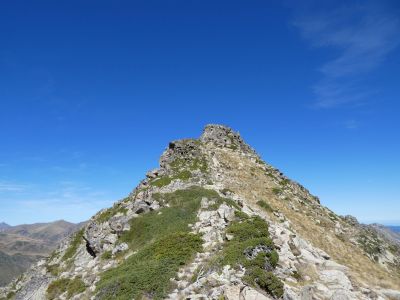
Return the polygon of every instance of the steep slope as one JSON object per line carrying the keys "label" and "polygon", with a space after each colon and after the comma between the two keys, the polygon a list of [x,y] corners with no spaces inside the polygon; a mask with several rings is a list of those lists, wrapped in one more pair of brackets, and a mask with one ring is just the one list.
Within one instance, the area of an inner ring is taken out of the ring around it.
{"label": "steep slope", "polygon": [[49,223],[26,224],[15,226],[8,226],[3,229],[0,234],[0,267],[1,271],[0,278],[0,286],[7,284],[13,279],[28,269],[31,264],[43,258],[56,248],[60,241],[81,227],[84,224],[75,224],[64,221],[56,221]]}
{"label": "steep slope", "polygon": [[278,170],[264,163],[251,147],[244,142],[239,134],[222,125],[208,125],[199,139],[188,139],[171,142],[160,158],[160,168],[147,173],[146,177],[128,197],[94,216],[83,229],[62,243],[48,259],[40,262],[3,291],[3,297],[19,299],[176,299],[288,299],[396,299],[400,298],[399,249],[389,241],[361,225],[352,217],[340,217],[320,204],[318,198],[312,195],[302,186],[288,179]]}
{"label": "steep slope", "polygon": [[32,263],[40,259],[42,257],[37,257],[27,256],[19,254],[9,255],[1,251],[0,252],[0,286],[6,285],[14,278],[21,274],[29,268]]}

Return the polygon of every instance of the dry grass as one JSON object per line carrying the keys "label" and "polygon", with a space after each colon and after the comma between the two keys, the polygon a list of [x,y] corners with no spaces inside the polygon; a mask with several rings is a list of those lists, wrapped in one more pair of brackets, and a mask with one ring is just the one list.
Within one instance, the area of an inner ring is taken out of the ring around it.
{"label": "dry grass", "polygon": [[[335,261],[349,267],[349,274],[352,280],[361,285],[378,286],[383,288],[400,289],[400,282],[399,278],[365,256],[359,248],[349,242],[337,237],[334,232],[334,222],[329,219],[329,211],[322,209],[317,205],[304,205],[297,203],[293,203],[300,211],[296,212],[288,206],[289,201],[280,199],[272,190],[278,187],[268,175],[254,162],[236,152],[224,150],[217,150],[215,154],[219,162],[230,167],[226,169],[229,185],[225,188],[229,188],[240,196],[248,200],[250,205],[256,209],[257,206],[256,202],[260,199],[267,200],[269,205],[275,210],[282,212],[291,222],[294,229],[300,236],[309,241],[312,245],[321,249],[328,253]],[[316,224],[315,219],[322,220],[321,224]]]}

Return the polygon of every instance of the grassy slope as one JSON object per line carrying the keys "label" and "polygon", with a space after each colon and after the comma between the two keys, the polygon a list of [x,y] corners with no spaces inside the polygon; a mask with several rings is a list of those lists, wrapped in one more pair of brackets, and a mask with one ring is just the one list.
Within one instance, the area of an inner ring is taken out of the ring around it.
{"label": "grassy slope", "polygon": [[[348,242],[344,242],[334,234],[334,230],[335,226],[333,222],[317,224],[311,218],[320,218],[319,211],[306,206],[302,206],[300,211],[296,212],[289,207],[287,201],[280,199],[274,189],[278,188],[267,174],[257,167],[257,164],[244,157],[235,154],[215,151],[217,159],[224,165],[231,167],[226,169],[226,177],[230,178],[230,186],[227,187],[234,191],[243,198],[247,199],[253,207],[257,207],[257,203],[260,199],[267,200],[270,207],[281,212],[291,221],[294,228],[302,237],[309,241],[315,246],[324,250],[336,261],[350,267],[352,278],[372,286],[377,285],[386,288],[400,289],[400,281],[397,277],[373,262],[363,254],[360,248]],[[369,275],[374,273],[374,277]],[[237,168],[240,164],[241,168]]]}
{"label": "grassy slope", "polygon": [[172,287],[169,279],[174,276],[181,266],[189,262],[193,257],[195,253],[201,251],[202,240],[200,236],[192,234],[188,225],[195,222],[200,203],[202,197],[219,197],[215,192],[193,187],[187,190],[182,190],[169,194],[158,195],[159,200],[170,205],[159,210],[145,214],[131,220],[131,230],[121,237],[121,242],[127,242],[135,253],[125,260],[116,268],[105,272],[97,286],[97,299],[126,299],[139,298],[143,296],[149,296],[159,299],[165,296]]}

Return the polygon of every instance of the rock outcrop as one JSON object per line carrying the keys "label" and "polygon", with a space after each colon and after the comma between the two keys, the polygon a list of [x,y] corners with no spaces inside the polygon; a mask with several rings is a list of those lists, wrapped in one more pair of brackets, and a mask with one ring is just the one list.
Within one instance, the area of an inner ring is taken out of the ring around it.
{"label": "rock outcrop", "polygon": [[251,300],[272,299],[298,300],[319,299],[398,299],[400,294],[399,255],[397,246],[350,217],[341,217],[320,204],[319,199],[302,186],[286,177],[277,169],[263,162],[254,150],[244,142],[240,135],[228,127],[219,125],[207,125],[199,139],[188,139],[171,142],[160,158],[160,168],[150,171],[128,197],[118,202],[111,208],[101,211],[92,218],[81,231],[62,242],[50,257],[38,263],[22,276],[0,292],[0,298],[13,299],[205,299]]}

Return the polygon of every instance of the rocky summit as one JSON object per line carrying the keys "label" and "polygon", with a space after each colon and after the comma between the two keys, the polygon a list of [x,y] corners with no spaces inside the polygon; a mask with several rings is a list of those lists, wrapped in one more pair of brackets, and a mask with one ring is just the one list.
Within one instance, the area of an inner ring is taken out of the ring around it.
{"label": "rocky summit", "polygon": [[288,178],[277,169],[265,163],[237,132],[220,125],[207,125],[199,139],[184,139],[171,142],[160,158],[160,167],[147,173],[145,179],[125,198],[115,203],[113,207],[100,211],[78,232],[63,241],[48,258],[39,262],[0,292],[0,299],[201,299],[251,300],[274,299],[296,300],[327,299],[337,300],[356,299],[400,299],[400,246],[373,227],[360,224],[351,216],[342,217],[320,204],[319,199],[308,192],[304,187]]}

